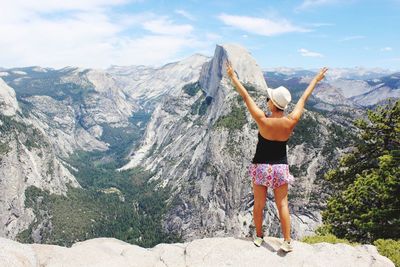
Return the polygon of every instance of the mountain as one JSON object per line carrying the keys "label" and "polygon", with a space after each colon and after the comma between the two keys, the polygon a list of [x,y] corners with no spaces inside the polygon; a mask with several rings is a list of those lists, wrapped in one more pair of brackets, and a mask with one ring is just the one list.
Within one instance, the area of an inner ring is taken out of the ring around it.
{"label": "mountain", "polygon": [[[14,126],[15,132],[29,142],[36,140],[49,149],[39,154],[51,168],[53,157],[57,168],[69,173],[68,179],[61,172],[53,172],[58,176],[58,180],[49,177],[40,170],[37,176],[48,182],[48,186],[42,186],[40,182],[26,182],[32,167],[13,162],[9,164],[18,168],[24,177],[16,181],[8,176],[13,174],[4,163],[0,166],[2,186],[0,192],[7,203],[14,199],[14,209],[4,204],[5,210],[1,210],[0,216],[5,226],[0,230],[0,235],[30,242],[55,242],[59,244],[68,244],[73,241],[88,238],[88,228],[91,236],[108,234],[116,229],[131,242],[138,242],[147,246],[156,242],[164,241],[167,237],[154,229],[160,219],[162,206],[154,207],[157,201],[164,201],[163,192],[153,190],[154,186],[147,182],[147,175],[139,170],[118,172],[114,169],[124,163],[126,153],[135,149],[135,145],[142,135],[155,102],[166,93],[174,94],[179,85],[191,81],[192,77],[201,71],[201,65],[197,66],[197,61],[205,61],[207,57],[196,55],[183,62],[172,63],[157,69],[153,69],[155,75],[142,83],[153,82],[152,87],[160,82],[161,90],[153,92],[147,88],[141,97],[134,98],[128,93],[136,91],[129,79],[136,80],[129,75],[128,82],[122,83],[123,75],[111,74],[107,72],[69,67],[58,70],[35,67],[4,69],[1,75],[11,87],[1,91],[6,97],[2,104],[14,103],[14,110],[20,109],[19,119],[29,122],[29,128],[37,128],[41,136],[25,136],[21,125]],[[14,133],[7,124],[3,124],[4,139]],[[2,145],[2,162],[11,154],[6,145]],[[106,220],[110,216],[125,219],[112,224]],[[133,201],[138,207],[147,207],[131,214]],[[139,222],[151,216],[155,217],[153,224]],[[65,195],[68,186],[80,188],[68,190],[68,198],[56,195],[60,193]],[[142,239],[142,234],[159,235],[153,238]],[[69,210],[74,205],[80,206],[78,211]],[[169,78],[172,75],[177,79],[171,84]],[[12,191],[12,200],[9,191],[17,186],[18,191]],[[33,164],[29,161],[32,166],[42,166],[42,162]],[[22,154],[17,150],[11,155]],[[59,183],[65,186],[57,190]],[[12,143],[13,148],[17,149],[17,145]],[[74,182],[69,184],[71,178]]]}
{"label": "mountain", "polygon": [[[367,69],[359,68],[357,69],[329,69],[325,79],[316,89],[310,99],[310,103],[315,109],[331,111],[335,110],[343,113],[356,113],[360,115],[360,111],[367,107],[372,107],[390,98],[399,98],[400,94],[399,73],[390,73],[389,71],[381,69]],[[264,77],[273,88],[283,85],[291,90],[295,100],[300,97],[304,89],[315,75],[316,71],[285,68],[278,68],[276,69],[270,69],[264,72]]]}
{"label": "mountain", "polygon": [[122,127],[127,125],[130,116],[133,111],[138,109],[116,86],[112,78],[101,72],[93,70],[82,70],[75,68],[66,68],[59,70],[46,69],[45,71],[36,67],[31,68],[13,69],[7,72],[10,74],[3,78],[15,89],[18,100],[22,103],[27,115],[39,125],[45,129],[53,137],[52,142],[59,155],[66,157],[76,150],[106,150],[108,144],[101,139],[104,123],[116,127]]}
{"label": "mountain", "polygon": [[[336,80],[340,79],[355,80],[364,80],[373,79],[385,76],[394,72],[387,69],[377,68],[365,68],[361,67],[349,68],[330,68],[328,65],[329,71],[329,75],[326,76],[327,80]],[[283,74],[287,76],[298,77],[313,76],[319,69],[306,70],[299,68],[295,68],[280,67],[276,68],[268,68],[264,69],[264,72],[268,73],[270,72]]]}
{"label": "mountain", "polygon": [[70,248],[57,246],[30,244],[22,244],[0,237],[0,266],[19,266],[23,267],[38,266],[55,266],[76,267],[81,266],[114,267],[151,267],[155,266],[178,267],[189,266],[193,267],[214,266],[264,266],[268,263],[273,266],[297,266],[301,265],[314,266],[371,266],[394,267],[393,262],[378,253],[376,247],[369,245],[359,245],[354,247],[346,244],[336,244],[322,243],[310,245],[301,242],[293,241],[294,251],[286,255],[278,250],[282,240],[275,238],[268,237],[265,244],[259,248],[255,247],[250,240],[229,237],[227,238],[210,238],[195,240],[191,242],[171,244],[160,244],[150,249],[147,249],[110,238],[99,238],[77,243]]}
{"label": "mountain", "polygon": [[16,114],[16,112],[20,110],[15,94],[15,91],[10,87],[0,78],[0,103],[1,113],[6,116],[12,116]]}
{"label": "mountain", "polygon": [[359,95],[353,97],[353,101],[359,104],[364,106],[368,106],[378,104],[384,102],[389,98],[400,98],[400,73],[394,73],[390,75],[370,80],[366,80],[368,84],[373,87],[373,89],[363,94]]}
{"label": "mountain", "polygon": [[14,239],[20,231],[27,228],[33,222],[35,218],[32,210],[25,207],[25,197],[24,193],[27,187],[32,186],[46,190],[56,194],[64,194],[68,191],[68,186],[73,187],[79,186],[75,178],[64,165],[62,160],[58,157],[52,146],[51,137],[47,135],[46,130],[33,121],[22,116],[16,97],[15,91],[0,79],[0,105],[2,108],[0,111],[0,193],[0,221],[2,226],[0,229],[0,236],[6,236]]}
{"label": "mountain", "polygon": [[143,66],[135,66],[127,67],[113,66],[107,69],[107,73],[111,74],[122,88],[126,95],[128,95],[132,98],[143,102],[147,102],[158,98],[165,94],[173,95],[179,92],[182,86],[193,81],[198,76],[202,66],[205,62],[210,61],[208,57],[198,54],[196,54],[181,61],[167,64],[159,68],[155,68]]}
{"label": "mountain", "polygon": [[[148,115],[134,99],[129,98],[110,75],[103,71],[78,69],[69,67],[58,70],[28,67],[3,71],[4,80],[15,89],[15,96],[22,111],[13,118],[3,120],[4,140],[16,139],[7,150],[3,149],[1,157],[2,163],[9,159],[10,163],[0,165],[1,183],[0,192],[6,204],[0,214],[5,226],[0,229],[0,235],[30,242],[56,242],[63,244],[86,237],[80,230],[92,227],[91,235],[100,232],[104,223],[103,219],[110,215],[112,209],[116,218],[125,212],[127,206],[121,199],[117,209],[113,206],[116,202],[111,192],[120,192],[113,187],[117,182],[108,182],[111,177],[117,180],[122,176],[127,178],[132,173],[116,174],[109,170],[115,164],[120,164],[127,151],[132,148],[143,132]],[[80,207],[78,211],[69,210],[71,205]],[[102,185],[96,188],[92,185],[94,180]],[[143,185],[129,191],[142,190]],[[128,217],[137,217],[131,213]],[[17,123],[22,120],[25,124]],[[77,220],[79,225],[75,227]],[[105,229],[102,233],[109,231]]]}
{"label": "mountain", "polygon": [[388,75],[392,73],[393,72],[387,69],[377,68],[370,68],[356,67],[354,68],[334,68],[330,69],[329,73],[330,79],[336,80],[339,79],[361,80],[364,80],[377,78]]}

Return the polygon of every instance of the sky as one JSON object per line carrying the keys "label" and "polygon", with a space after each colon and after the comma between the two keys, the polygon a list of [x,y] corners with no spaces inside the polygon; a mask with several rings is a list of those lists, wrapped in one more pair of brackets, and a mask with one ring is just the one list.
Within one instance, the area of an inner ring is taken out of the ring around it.
{"label": "sky", "polygon": [[0,67],[8,68],[30,66],[61,68],[67,66],[74,66],[86,68],[106,68],[112,65],[145,65],[158,67],[170,62],[181,60],[196,53],[213,56],[216,44],[235,43],[243,46],[249,51],[262,68],[292,67],[308,69],[326,66],[331,68],[346,67],[381,68],[400,71],[400,0],[282,0],[278,1],[232,0],[208,1],[188,0],[184,1],[114,0],[0,0]]}

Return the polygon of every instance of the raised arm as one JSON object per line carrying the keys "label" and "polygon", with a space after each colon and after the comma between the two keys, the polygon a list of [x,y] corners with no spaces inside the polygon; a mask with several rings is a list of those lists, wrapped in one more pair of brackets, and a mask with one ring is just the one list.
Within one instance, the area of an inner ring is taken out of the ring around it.
{"label": "raised arm", "polygon": [[324,76],[328,69],[325,67],[320,70],[320,71],[312,80],[307,88],[301,97],[298,101],[294,109],[289,115],[288,117],[295,121],[296,124],[299,120],[303,112],[305,104],[307,100],[315,88],[316,84],[322,80],[325,76]]}
{"label": "raised arm", "polygon": [[238,92],[242,97],[248,109],[252,116],[258,124],[262,118],[266,117],[265,116],[264,112],[258,107],[239,80],[234,71],[230,62],[226,61],[226,69],[227,73],[234,85]]}

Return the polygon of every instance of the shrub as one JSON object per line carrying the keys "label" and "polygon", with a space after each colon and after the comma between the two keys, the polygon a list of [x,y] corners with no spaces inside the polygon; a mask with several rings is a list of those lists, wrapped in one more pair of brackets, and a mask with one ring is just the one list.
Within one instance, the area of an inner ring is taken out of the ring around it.
{"label": "shrub", "polygon": [[374,242],[374,244],[377,248],[379,253],[384,256],[389,258],[394,263],[396,267],[400,267],[400,240],[384,239],[379,239]]}
{"label": "shrub", "polygon": [[308,236],[303,238],[302,241],[303,242],[310,244],[320,243],[324,242],[334,244],[338,243],[342,243],[354,246],[356,245],[360,245],[357,243],[353,243],[349,241],[346,239],[341,239],[332,234],[324,234],[326,235],[322,235]]}
{"label": "shrub", "polygon": [[0,155],[7,154],[11,149],[8,144],[7,144],[0,142]]}
{"label": "shrub", "polygon": [[247,122],[245,110],[246,109],[242,106],[239,107],[235,105],[233,106],[232,107],[232,111],[228,114],[219,118],[214,126],[218,127],[222,127],[227,128],[230,130],[240,130]]}
{"label": "shrub", "polygon": [[189,95],[192,96],[196,95],[199,90],[201,89],[200,84],[199,82],[194,82],[196,83],[191,83],[184,85],[182,89],[183,89],[184,92]]}
{"label": "shrub", "polygon": [[332,226],[332,233],[339,237],[351,240],[370,243],[381,238],[387,239],[392,238],[396,239],[400,238],[400,215],[399,211],[400,201],[399,197],[400,189],[400,126],[400,100],[395,103],[390,103],[373,111],[368,111],[368,120],[357,120],[356,125],[360,131],[361,140],[353,151],[340,159],[339,167],[326,173],[325,177],[335,188],[336,192],[327,203],[327,207],[323,214],[324,223]]}

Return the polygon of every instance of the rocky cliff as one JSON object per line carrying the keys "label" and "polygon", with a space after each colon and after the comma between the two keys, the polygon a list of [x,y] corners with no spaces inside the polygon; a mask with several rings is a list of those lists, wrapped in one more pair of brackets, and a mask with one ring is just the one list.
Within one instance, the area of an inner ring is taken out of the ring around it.
{"label": "rocky cliff", "polygon": [[146,249],[126,243],[116,239],[98,238],[74,244],[71,248],[50,245],[22,244],[0,237],[0,266],[27,267],[41,266],[46,267],[58,266],[71,267],[85,266],[90,267],[114,267],[154,267],[158,266],[171,267],[185,267],[258,266],[319,266],[364,267],[368,266],[375,267],[394,267],[393,262],[379,254],[374,246],[368,245],[353,246],[342,244],[333,244],[323,243],[311,245],[299,242],[293,241],[294,251],[286,254],[279,250],[281,240],[274,238],[266,238],[266,242],[260,247],[255,247],[251,240],[228,237],[226,238],[211,238],[195,240],[187,243],[165,244],[160,244],[150,249]]}
{"label": "rocky cliff", "polygon": [[16,98],[15,91],[10,87],[0,78],[0,103],[1,113],[6,116],[14,116],[19,109],[19,106]]}
{"label": "rocky cliff", "polygon": [[0,106],[5,107],[0,110],[0,212],[0,236],[5,236],[13,238],[22,230],[27,228],[34,219],[33,211],[25,208],[25,189],[32,185],[56,194],[63,194],[68,190],[67,186],[77,187],[79,185],[75,179],[64,165],[62,160],[58,158],[52,144],[51,140],[44,129],[22,115],[16,99],[14,90],[8,86],[0,79],[1,93]]}

